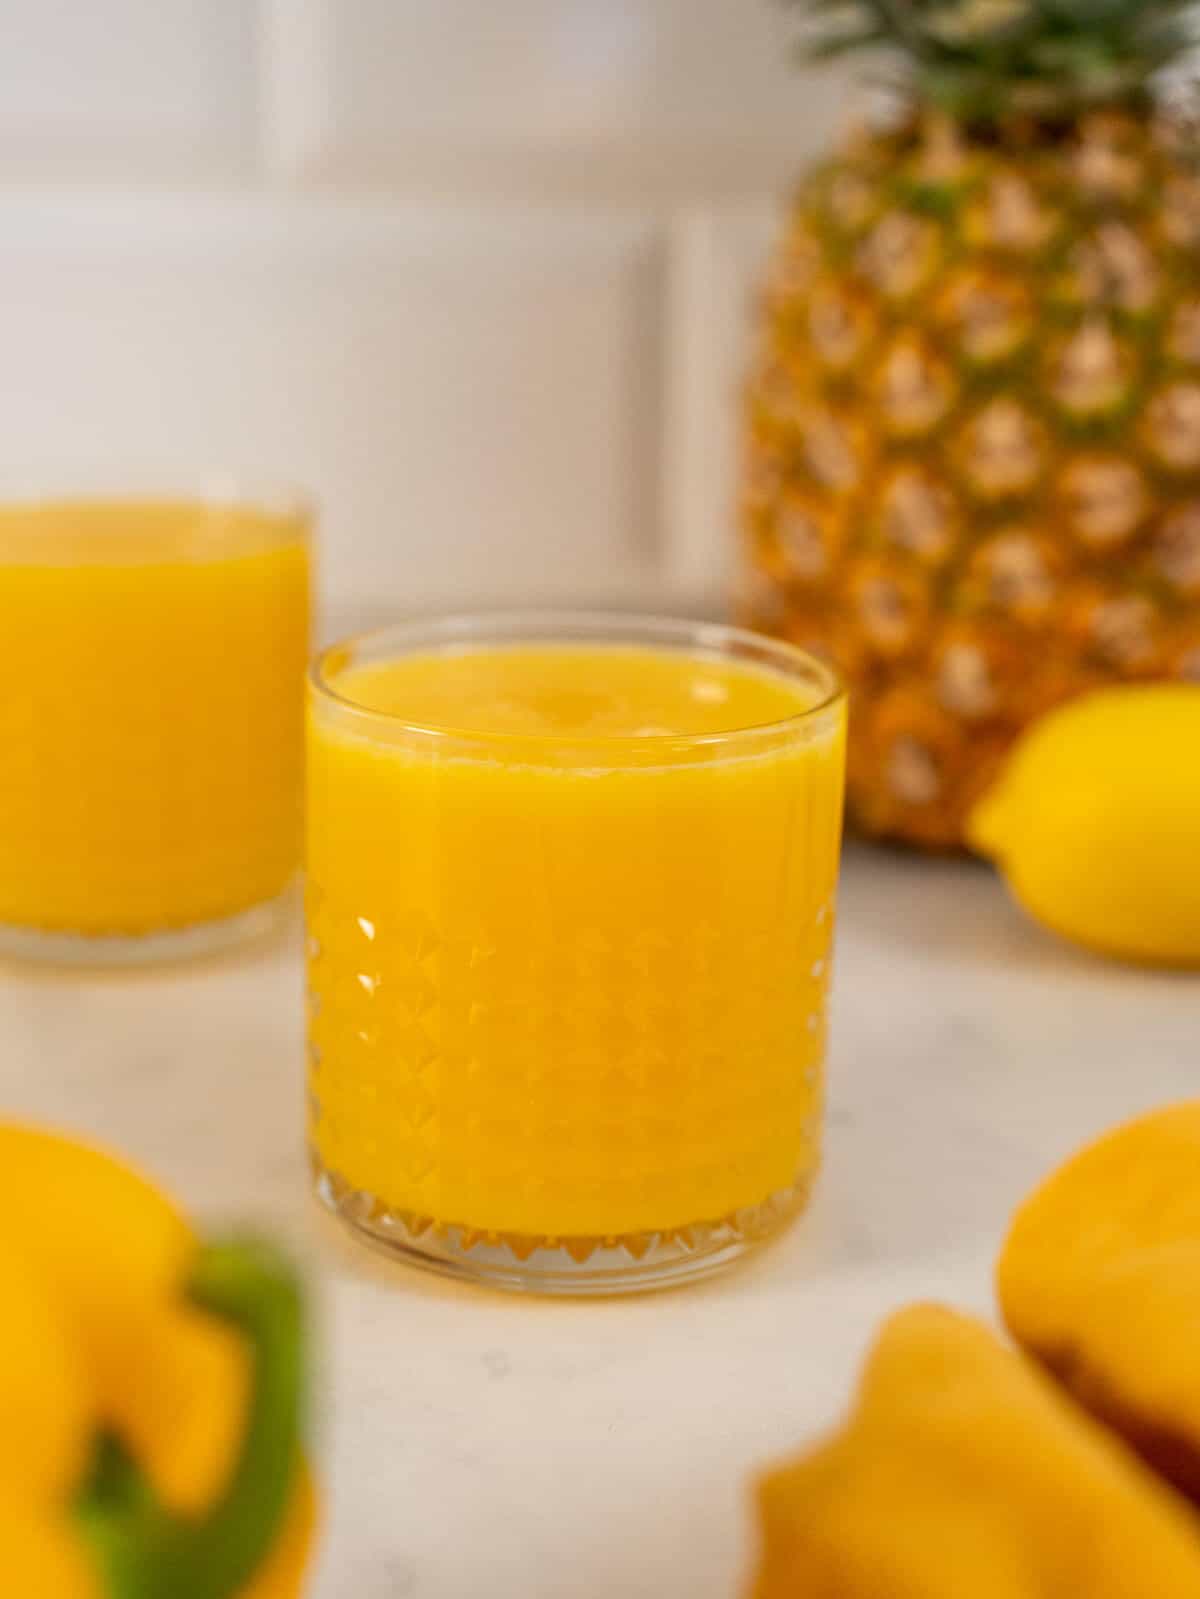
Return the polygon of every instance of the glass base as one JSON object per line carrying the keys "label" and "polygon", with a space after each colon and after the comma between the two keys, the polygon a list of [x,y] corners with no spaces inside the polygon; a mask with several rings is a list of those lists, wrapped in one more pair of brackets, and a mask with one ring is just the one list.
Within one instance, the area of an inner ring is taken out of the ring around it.
{"label": "glass base", "polygon": [[0,923],[0,957],[55,966],[110,968],[166,964],[211,955],[267,936],[285,920],[293,905],[294,893],[290,885],[281,895],[229,917],[179,928],[166,928],[131,934],[90,934],[52,931]]}
{"label": "glass base", "polygon": [[805,1208],[812,1183],[806,1179],[756,1205],[720,1219],[673,1229],[603,1237],[545,1237],[477,1231],[390,1209],[326,1169],[313,1157],[315,1190],[322,1203],[359,1238],[402,1261],[434,1273],[502,1290],[560,1296],[618,1295],[668,1289],[721,1272],[768,1240]]}

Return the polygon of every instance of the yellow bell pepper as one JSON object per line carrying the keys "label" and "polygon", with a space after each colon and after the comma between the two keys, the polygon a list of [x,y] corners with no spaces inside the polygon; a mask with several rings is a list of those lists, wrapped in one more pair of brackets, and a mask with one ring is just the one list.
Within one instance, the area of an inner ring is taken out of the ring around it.
{"label": "yellow bell pepper", "polygon": [[305,1363],[302,1303],[295,1274],[270,1245],[250,1239],[197,1240],[174,1205],[128,1167],[100,1151],[40,1130],[0,1123],[0,1406],[0,1592],[28,1599],[297,1599],[313,1524],[313,1496],[301,1454]]}

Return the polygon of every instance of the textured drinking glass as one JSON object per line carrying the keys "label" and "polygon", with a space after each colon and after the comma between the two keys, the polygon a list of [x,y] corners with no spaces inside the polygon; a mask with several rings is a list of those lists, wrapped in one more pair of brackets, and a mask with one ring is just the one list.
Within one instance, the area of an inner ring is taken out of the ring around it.
{"label": "textured drinking glass", "polygon": [[0,951],[56,960],[138,961],[217,946],[266,926],[299,865],[303,755],[303,686],[309,636],[310,583],[309,514],[296,499],[237,490],[120,492],[82,485],[54,493],[0,491],[0,631],[7,658],[0,684]]}
{"label": "textured drinking glass", "polygon": [[843,789],[845,710],[842,691],[827,667],[783,644],[724,627],[628,618],[537,614],[404,626],[331,648],[314,665],[309,687],[307,896],[311,1148],[319,1196],[349,1224],[413,1262],[501,1286],[556,1292],[610,1292],[664,1285],[718,1269],[764,1238],[802,1207],[817,1164],[827,995]]}

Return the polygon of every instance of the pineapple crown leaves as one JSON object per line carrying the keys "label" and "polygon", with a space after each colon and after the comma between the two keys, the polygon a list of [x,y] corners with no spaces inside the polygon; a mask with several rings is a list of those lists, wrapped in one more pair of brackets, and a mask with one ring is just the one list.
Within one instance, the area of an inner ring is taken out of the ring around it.
{"label": "pineapple crown leaves", "polygon": [[1056,117],[1090,106],[1140,100],[1148,94],[1151,78],[1183,57],[1197,42],[1192,25],[1192,0],[782,0],[790,8],[807,14],[800,47],[809,60],[827,60],[868,51],[890,59],[882,81],[960,118],[988,120],[1011,113]]}

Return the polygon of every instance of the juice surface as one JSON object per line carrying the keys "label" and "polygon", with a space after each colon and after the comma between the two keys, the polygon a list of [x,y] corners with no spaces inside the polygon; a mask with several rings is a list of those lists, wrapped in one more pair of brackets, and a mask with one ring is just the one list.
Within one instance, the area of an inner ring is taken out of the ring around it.
{"label": "juice surface", "polygon": [[399,717],[413,725],[534,740],[568,738],[584,741],[720,734],[778,722],[811,708],[815,692],[773,670],[645,646],[532,644],[414,655],[384,663],[354,667],[337,678],[338,692],[358,705]]}
{"label": "juice surface", "polygon": [[[401,1215],[525,1238],[622,1236],[725,1217],[806,1181],[815,1163],[829,945],[839,837],[844,720],[840,701],[798,723],[780,721],[809,708],[812,694],[780,673],[665,649],[537,645],[415,656],[334,674],[333,692],[406,718],[492,734],[478,743],[442,741],[351,718],[316,692],[310,694],[308,824],[312,1142],[318,1163],[345,1184]],[[707,735],[773,721],[778,727],[753,739],[682,745],[663,735]]]}
{"label": "juice surface", "polygon": [[0,695],[0,923],[61,932],[125,934],[190,925],[236,913],[279,893],[299,864],[303,681],[309,629],[309,557],[303,530],[294,519],[242,507],[168,502],[65,502],[0,508],[0,632],[6,655]]}

